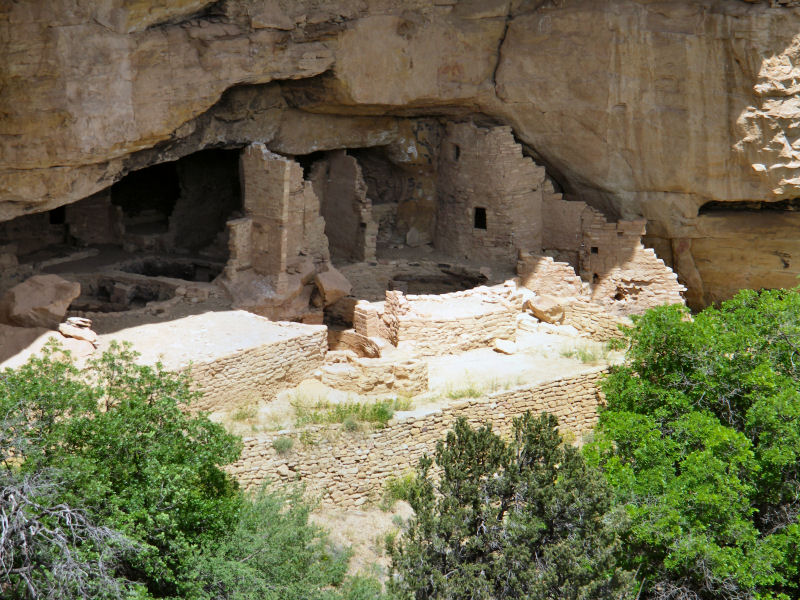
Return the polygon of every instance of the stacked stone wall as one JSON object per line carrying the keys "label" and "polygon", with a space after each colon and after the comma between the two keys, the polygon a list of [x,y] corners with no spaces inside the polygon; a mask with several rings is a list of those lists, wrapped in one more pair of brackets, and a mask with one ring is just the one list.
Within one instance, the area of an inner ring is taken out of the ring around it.
{"label": "stacked stone wall", "polygon": [[311,330],[288,338],[251,348],[210,362],[193,364],[189,369],[195,388],[202,391],[202,397],[192,405],[193,409],[207,411],[230,410],[254,400],[273,400],[280,391],[297,385],[322,365],[327,351],[327,333],[325,327],[316,327]]}
{"label": "stacked stone wall", "polygon": [[123,224],[122,209],[111,204],[110,190],[105,190],[65,207],[65,220],[68,227],[69,235],[84,244],[109,244],[118,243],[124,229]]}
{"label": "stacked stone wall", "polygon": [[618,325],[631,325],[631,321],[626,317],[611,314],[603,307],[585,300],[579,300],[565,305],[565,311],[564,324],[572,326],[584,335],[598,341],[607,341],[613,338],[619,338],[623,336]]}
{"label": "stacked stone wall", "polygon": [[[567,437],[579,442],[597,422],[597,407],[603,400],[597,384],[606,372],[606,368],[596,368],[575,376],[494,393],[479,399],[457,401],[441,409],[422,416],[399,419],[385,428],[369,433],[353,433],[338,429],[312,427],[245,439],[242,457],[229,468],[246,489],[254,490],[266,482],[302,482],[311,496],[319,497],[324,504],[345,507],[359,506],[380,496],[386,479],[413,470],[423,454],[432,454],[438,440],[442,440],[457,418],[464,417],[475,426],[490,424],[502,435],[510,434],[513,418],[529,410],[536,414],[546,411],[558,416],[562,433],[570,432]],[[293,438],[292,450],[284,454],[278,454],[271,445],[279,437]]]}
{"label": "stacked stone wall", "polygon": [[435,246],[456,259],[467,259],[513,266],[519,250],[537,250],[541,248],[542,236],[542,196],[541,187],[545,178],[545,170],[523,155],[521,146],[515,141],[510,127],[481,128],[471,123],[449,123],[440,148],[439,161]]}
{"label": "stacked stone wall", "polygon": [[417,355],[426,356],[465,351],[488,346],[495,338],[513,339],[516,329],[516,317],[521,309],[521,298],[513,298],[514,288],[501,285],[437,295],[407,295],[395,290],[386,292],[386,301],[382,303],[358,302],[354,312],[354,327],[356,332],[367,337],[383,337],[396,346],[411,343]]}

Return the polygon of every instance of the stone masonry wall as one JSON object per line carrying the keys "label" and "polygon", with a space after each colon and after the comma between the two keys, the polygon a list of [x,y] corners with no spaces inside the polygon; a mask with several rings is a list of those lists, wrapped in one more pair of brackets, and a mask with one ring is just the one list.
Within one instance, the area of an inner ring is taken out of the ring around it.
{"label": "stone masonry wall", "polygon": [[[557,415],[562,432],[570,432],[578,442],[596,423],[598,406],[603,400],[597,384],[606,372],[605,368],[596,368],[575,376],[494,393],[479,399],[457,401],[446,407],[423,416],[401,419],[380,430],[369,433],[354,433],[336,429],[313,427],[244,439],[244,450],[239,460],[229,468],[246,489],[254,490],[265,482],[283,482],[302,481],[310,495],[319,497],[324,504],[345,507],[359,506],[370,500],[379,498],[386,479],[414,469],[423,453],[432,454],[437,441],[443,438],[458,417],[465,417],[475,426],[491,423],[494,429],[502,435],[510,434],[512,418],[529,410],[536,414],[546,411]],[[280,456],[271,446],[274,440],[285,435],[294,439],[292,450]]]}
{"label": "stone masonry wall", "polygon": [[367,189],[357,160],[343,151],[331,152],[327,158],[315,164],[311,176],[314,191],[320,200],[321,213],[325,220],[325,233],[329,241],[331,253],[334,259],[360,261],[375,260],[376,245],[378,226],[372,215],[372,202],[366,197]]}
{"label": "stone masonry wall", "polygon": [[598,341],[607,341],[613,338],[623,337],[618,325],[631,325],[631,321],[627,317],[612,315],[603,307],[585,300],[578,300],[565,305],[563,324],[573,326],[584,335]]}
{"label": "stone masonry wall", "polygon": [[435,246],[454,258],[513,265],[516,260],[518,251],[540,250],[542,242],[542,186],[545,179],[545,170],[523,155],[521,146],[515,141],[510,127],[481,128],[471,123],[449,123],[440,150]]}
{"label": "stone masonry wall", "polygon": [[229,410],[251,402],[256,398],[260,400],[273,400],[280,391],[298,384],[312,372],[322,366],[327,349],[327,333],[325,327],[317,327],[285,339],[251,348],[205,363],[194,364],[189,368],[195,388],[203,391],[203,397],[192,405],[193,409],[206,411]]}
{"label": "stone masonry wall", "polygon": [[355,307],[353,321],[356,332],[367,337],[383,337],[397,347],[412,342],[416,353],[422,356],[464,351],[487,346],[496,338],[513,339],[516,330],[515,319],[521,308],[521,299],[512,297],[516,288],[500,285],[438,295],[406,295],[396,290],[386,292],[386,301],[382,303],[358,302]]}
{"label": "stone masonry wall", "polygon": [[658,258],[653,250],[642,246],[641,239],[645,232],[645,220],[609,222],[597,211],[593,209],[582,214],[583,240],[580,249],[579,257],[581,278],[593,283],[592,300],[604,306],[608,312],[621,315],[640,314],[652,307],[664,304],[684,304],[682,293],[686,288],[678,283],[677,275]]}
{"label": "stone masonry wall", "polygon": [[110,190],[107,189],[96,194],[65,207],[65,221],[68,227],[68,234],[83,244],[105,244],[118,243],[124,228],[121,208],[111,204]]}

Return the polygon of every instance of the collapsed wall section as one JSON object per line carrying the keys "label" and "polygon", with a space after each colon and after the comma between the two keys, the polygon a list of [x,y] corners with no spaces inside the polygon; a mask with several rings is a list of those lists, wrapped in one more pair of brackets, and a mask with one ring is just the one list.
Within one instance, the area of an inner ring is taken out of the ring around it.
{"label": "collapsed wall section", "polygon": [[549,263],[533,253],[521,255],[517,270],[525,286],[537,292],[561,296],[581,295],[576,286],[564,284],[570,280],[570,272],[579,274],[582,280],[590,285],[583,293],[584,299],[615,315],[641,314],[648,309],[663,304],[684,303],[683,294],[686,288],[678,282],[677,275],[650,249],[642,245],[646,222],[642,220],[608,222],[600,212],[581,201],[567,201],[550,189],[545,192],[543,203],[544,234],[543,238],[544,250],[550,257]]}
{"label": "collapsed wall section", "polygon": [[367,189],[357,160],[342,150],[333,152],[313,165],[311,177],[315,192],[320,200],[321,213],[325,221],[325,231],[333,258],[339,261],[362,261],[375,260],[378,225],[373,218],[371,200],[367,198]]}
{"label": "collapsed wall section", "polygon": [[253,143],[242,151],[240,161],[245,217],[228,222],[229,259],[222,282],[233,298],[235,306],[274,319],[311,319],[321,322],[321,311],[313,311],[309,306],[314,289],[313,281],[315,274],[328,270],[330,259],[324,221],[320,214],[320,204],[311,183],[304,179],[302,167],[297,162],[269,151],[263,143]]}

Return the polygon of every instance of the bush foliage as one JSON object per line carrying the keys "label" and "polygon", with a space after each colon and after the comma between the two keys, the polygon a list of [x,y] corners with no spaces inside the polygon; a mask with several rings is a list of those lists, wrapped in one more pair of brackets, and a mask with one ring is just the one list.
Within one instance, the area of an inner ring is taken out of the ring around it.
{"label": "bush foliage", "polygon": [[797,520],[800,509],[800,295],[794,291],[744,291],[718,308],[708,308],[693,318],[679,306],[657,308],[640,317],[626,333],[630,346],[626,365],[615,369],[604,385],[608,406],[601,414],[596,440],[588,452],[592,463],[601,466],[633,523],[627,540],[628,556],[644,582],[642,598],[699,599],[734,598],[800,598],[800,527]]}
{"label": "bush foliage", "polygon": [[578,449],[562,445],[553,415],[534,417],[528,414],[514,421],[513,440],[506,442],[486,427],[476,430],[460,419],[444,441],[437,445],[434,462],[441,476],[432,477],[433,459],[422,458],[416,479],[412,480],[407,496],[416,514],[402,538],[391,548],[394,577],[389,586],[399,598],[462,599],[536,598],[541,599],[616,598],[632,590],[632,575],[616,567],[615,555],[619,545],[618,531],[625,528],[619,512],[612,511],[610,491],[598,470],[588,469]]}
{"label": "bush foliage", "polygon": [[251,500],[221,468],[239,457],[242,442],[203,415],[183,411],[195,398],[186,376],[135,364],[132,350],[115,346],[79,373],[65,354],[53,346],[21,368],[0,372],[0,594],[4,598],[246,598],[256,589],[263,598],[336,598],[370,586],[361,580],[350,586],[344,577],[347,553],[332,552],[322,531],[308,523],[308,509],[297,494],[264,493]]}

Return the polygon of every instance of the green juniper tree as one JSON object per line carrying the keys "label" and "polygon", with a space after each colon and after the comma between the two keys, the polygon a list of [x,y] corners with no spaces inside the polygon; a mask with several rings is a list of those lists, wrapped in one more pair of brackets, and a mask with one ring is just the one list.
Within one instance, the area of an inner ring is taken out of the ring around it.
{"label": "green juniper tree", "polygon": [[[416,483],[410,490],[409,501],[416,513],[404,535],[392,549],[393,577],[389,587],[401,598],[432,599],[488,599],[517,598],[558,599],[619,598],[632,596],[632,576],[617,567],[618,531],[624,528],[623,515],[611,509],[612,494],[598,471],[588,468],[578,450],[563,444],[556,428],[556,418],[545,414],[537,418],[528,414],[514,420],[512,441],[507,442],[485,427],[475,430],[464,420],[458,420],[444,442],[438,443],[434,459],[421,459]],[[434,461],[440,476],[431,475]]]}

